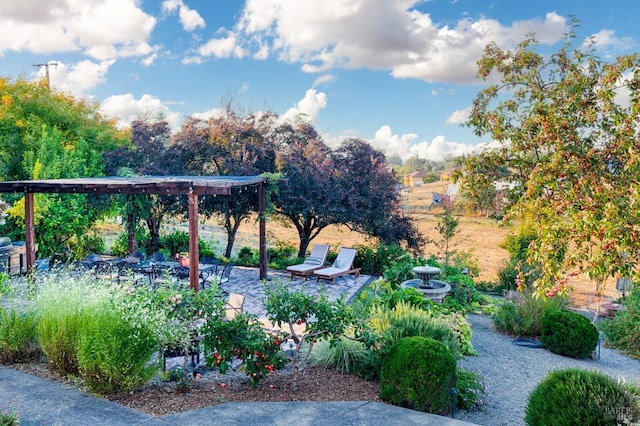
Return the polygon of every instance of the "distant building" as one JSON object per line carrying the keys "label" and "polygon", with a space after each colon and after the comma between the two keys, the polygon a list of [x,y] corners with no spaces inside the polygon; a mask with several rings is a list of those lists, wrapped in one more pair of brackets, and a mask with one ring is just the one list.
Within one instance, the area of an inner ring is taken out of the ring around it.
{"label": "distant building", "polygon": [[446,181],[450,181],[453,173],[457,170],[459,169],[457,168],[452,168],[450,169],[441,171],[439,174],[439,178],[441,182]]}
{"label": "distant building", "polygon": [[424,184],[424,178],[426,177],[426,173],[423,171],[415,171],[405,176],[403,180],[404,180],[404,185],[407,186],[418,186]]}

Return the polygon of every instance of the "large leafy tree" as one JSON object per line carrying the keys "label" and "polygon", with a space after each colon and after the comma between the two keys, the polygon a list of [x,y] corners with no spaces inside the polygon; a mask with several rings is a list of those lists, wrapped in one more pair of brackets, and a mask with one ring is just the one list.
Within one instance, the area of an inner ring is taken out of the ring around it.
{"label": "large leafy tree", "polygon": [[535,283],[541,293],[551,295],[564,290],[569,275],[581,272],[600,283],[610,276],[636,273],[640,252],[640,140],[638,124],[640,120],[640,65],[637,54],[619,57],[608,63],[597,57],[593,46],[574,47],[574,33],[566,34],[564,45],[552,56],[539,53],[535,36],[529,35],[513,50],[507,51],[494,44],[488,45],[479,64],[479,76],[485,78],[499,77],[500,81],[485,88],[475,97],[469,123],[478,135],[490,135],[500,146],[482,153],[482,161],[466,161],[462,176],[464,186],[488,164],[509,169],[509,179],[520,184],[513,190],[506,209],[509,217],[535,222],[536,239],[529,246],[530,264],[540,264],[542,275]]}
{"label": "large leafy tree", "polygon": [[[46,84],[0,78],[0,178],[6,180],[61,178],[102,176],[104,166],[102,154],[125,142],[125,135],[118,131],[111,122],[100,116],[97,111],[97,105],[76,99],[64,93],[49,90]],[[76,194],[60,195],[38,194],[35,198],[35,214],[36,236],[40,254],[46,256],[71,247],[101,216],[109,205],[106,198]],[[13,203],[11,215],[2,233],[16,239],[24,235],[24,219],[23,198],[18,195],[7,195],[5,199]]]}
{"label": "large leafy tree", "polygon": [[[205,120],[193,118],[188,119],[174,139],[175,144],[170,151],[173,158],[179,158],[184,173],[192,173],[205,175],[238,176],[257,175],[268,172],[273,172],[275,167],[275,152],[273,144],[264,136],[269,128],[272,115],[244,114],[234,110],[229,102],[221,116]],[[211,196],[204,197],[200,209],[203,215],[217,218],[219,223],[226,230],[227,238],[224,256],[230,257],[237,233],[241,224],[250,219],[252,212],[257,211],[258,197],[257,192],[249,188],[233,189],[232,196],[217,197]]]}
{"label": "large leafy tree", "polygon": [[[130,126],[130,139],[129,143],[105,154],[106,169],[108,174],[123,176],[137,176],[152,175],[163,176],[171,173],[174,162],[172,156],[167,152],[171,141],[171,130],[167,122],[162,119],[154,120],[141,118],[133,121]],[[130,236],[134,236],[140,222],[145,221],[149,234],[151,251],[158,251],[160,244],[160,229],[165,216],[177,208],[178,197],[170,195],[144,194],[133,194],[119,197],[119,204],[121,212],[127,219],[127,230]]]}
{"label": "large leafy tree", "polygon": [[338,176],[341,200],[338,215],[339,222],[344,224],[355,230],[377,238],[381,241],[388,244],[395,243],[403,244],[408,248],[418,252],[425,240],[413,223],[411,219],[404,215],[401,210],[399,193],[396,189],[397,183],[394,175],[389,166],[383,153],[375,149],[370,144],[360,139],[352,138],[346,140],[333,154]]}
{"label": "large leafy tree", "polygon": [[322,141],[314,130],[307,123],[302,123],[297,126],[286,124],[276,129],[275,139],[281,142],[277,163],[279,172],[288,179],[288,184],[279,190],[275,200],[275,212],[290,221],[296,229],[299,237],[298,257],[304,257],[310,243],[325,228],[334,223],[340,223],[341,212],[344,212],[342,189],[330,150]]}

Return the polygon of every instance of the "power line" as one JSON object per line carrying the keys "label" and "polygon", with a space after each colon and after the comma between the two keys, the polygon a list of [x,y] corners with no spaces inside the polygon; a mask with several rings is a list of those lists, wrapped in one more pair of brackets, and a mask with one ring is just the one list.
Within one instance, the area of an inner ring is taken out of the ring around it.
{"label": "power line", "polygon": [[41,68],[44,67],[45,69],[46,75],[47,89],[50,90],[50,79],[49,66],[53,66],[57,67],[58,63],[56,62],[45,62],[47,63],[36,64],[32,64],[32,66]]}

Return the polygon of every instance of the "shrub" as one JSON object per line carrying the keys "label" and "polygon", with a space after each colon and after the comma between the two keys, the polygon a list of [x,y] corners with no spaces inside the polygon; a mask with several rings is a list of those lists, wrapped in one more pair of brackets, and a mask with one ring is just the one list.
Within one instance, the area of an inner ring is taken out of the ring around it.
{"label": "shrub", "polygon": [[553,425],[601,425],[634,424],[640,420],[640,412],[637,396],[610,377],[596,371],[590,371],[571,368],[551,372],[534,390],[529,397],[525,413],[525,424],[538,426]]}
{"label": "shrub", "polygon": [[79,259],[85,258],[88,254],[93,253],[105,253],[105,240],[95,231],[92,232],[94,233],[81,235],[78,239],[77,245],[74,249],[74,256]]}
{"label": "shrub", "polygon": [[94,306],[101,303],[108,298],[108,290],[95,284],[91,277],[74,278],[66,274],[49,276],[42,284],[36,302],[36,311],[39,317],[36,328],[39,345],[49,361],[49,368],[64,375],[78,375],[77,349],[80,333],[91,318]]}
{"label": "shrub", "polygon": [[81,375],[89,390],[101,394],[110,394],[118,392],[127,392],[143,384],[150,379],[158,368],[157,363],[151,363],[152,356],[157,353],[161,345],[160,329],[163,321],[152,320],[138,304],[121,300],[112,305],[104,304],[97,307],[81,331],[78,346],[78,364]]}
{"label": "shrub", "polygon": [[361,291],[358,299],[368,306],[375,304],[384,306],[388,308],[393,309],[399,302],[404,302],[416,307],[421,308],[433,304],[430,300],[425,298],[416,288],[411,287],[394,289],[389,281],[381,278],[373,282]]}
{"label": "shrub", "polygon": [[249,266],[255,266],[259,265],[259,251],[245,246],[239,250],[236,263],[240,265]]}
{"label": "shrub", "polygon": [[22,312],[13,307],[4,308],[0,305],[0,362],[5,363],[9,363],[22,362],[34,360],[40,357],[41,353],[40,349],[37,343],[36,328],[37,319],[33,311]]}
{"label": "shrub", "polygon": [[231,320],[225,321],[220,317],[210,318],[202,329],[204,350],[207,364],[219,368],[221,375],[227,371],[233,357],[243,360],[243,368],[250,381],[251,385],[255,387],[275,369],[280,368],[286,362],[280,347],[280,338],[276,336],[270,336],[264,332],[262,323],[258,322],[257,316],[246,313],[241,313]]}
{"label": "shrub", "polygon": [[339,338],[332,341],[328,339],[324,339],[317,342],[314,346],[309,359],[310,364],[315,365],[321,365],[327,367],[331,367],[342,373],[349,374],[361,375],[363,366],[367,361],[368,353],[365,345],[361,342],[345,336],[340,336]]}
{"label": "shrub", "polygon": [[611,319],[601,321],[597,324],[603,332],[606,340],[609,345],[624,352],[629,355],[636,358],[640,358],[640,289],[635,288],[622,302],[625,309],[617,312],[615,316]]}
{"label": "shrub", "polygon": [[455,382],[456,360],[444,344],[435,340],[416,336],[401,339],[384,359],[382,365],[379,394],[381,399],[392,404],[417,410],[437,414],[443,414],[447,412],[450,401],[450,391]]}
{"label": "shrub", "polygon": [[560,296],[544,299],[536,296],[530,292],[523,293],[522,300],[516,301],[505,301],[500,305],[492,316],[495,325],[497,330],[506,334],[531,337],[538,337],[541,335],[543,319],[547,313],[560,310],[566,303],[566,299]]}
{"label": "shrub", "polygon": [[455,388],[456,394],[456,407],[469,411],[480,410],[485,403],[484,398],[486,394],[486,390],[483,383],[475,372],[457,368],[456,373]]}
{"label": "shrub", "polygon": [[590,356],[596,348],[599,338],[599,334],[595,326],[591,323],[589,319],[582,315],[574,312],[563,310],[546,313],[542,325],[541,341],[544,346],[552,352],[562,355],[577,358],[584,358]]}

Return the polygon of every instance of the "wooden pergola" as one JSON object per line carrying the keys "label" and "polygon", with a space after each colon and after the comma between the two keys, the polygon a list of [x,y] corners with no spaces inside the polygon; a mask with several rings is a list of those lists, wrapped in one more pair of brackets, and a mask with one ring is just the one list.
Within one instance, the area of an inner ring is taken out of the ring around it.
{"label": "wooden pergola", "polygon": [[[260,176],[149,176],[133,178],[113,177],[78,178],[41,180],[9,181],[0,182],[0,193],[25,193],[25,233],[26,263],[28,272],[36,265],[34,210],[34,194],[39,193],[122,194],[188,195],[189,251],[192,258],[199,259],[198,236],[198,198],[205,195],[230,196],[232,188],[253,186],[257,187],[258,195],[260,270],[260,279],[265,279],[267,268],[266,241],[266,225],[264,214],[266,206],[265,193],[267,179]],[[190,262],[190,287],[198,292],[198,261]],[[130,241],[130,251],[134,251]]]}

